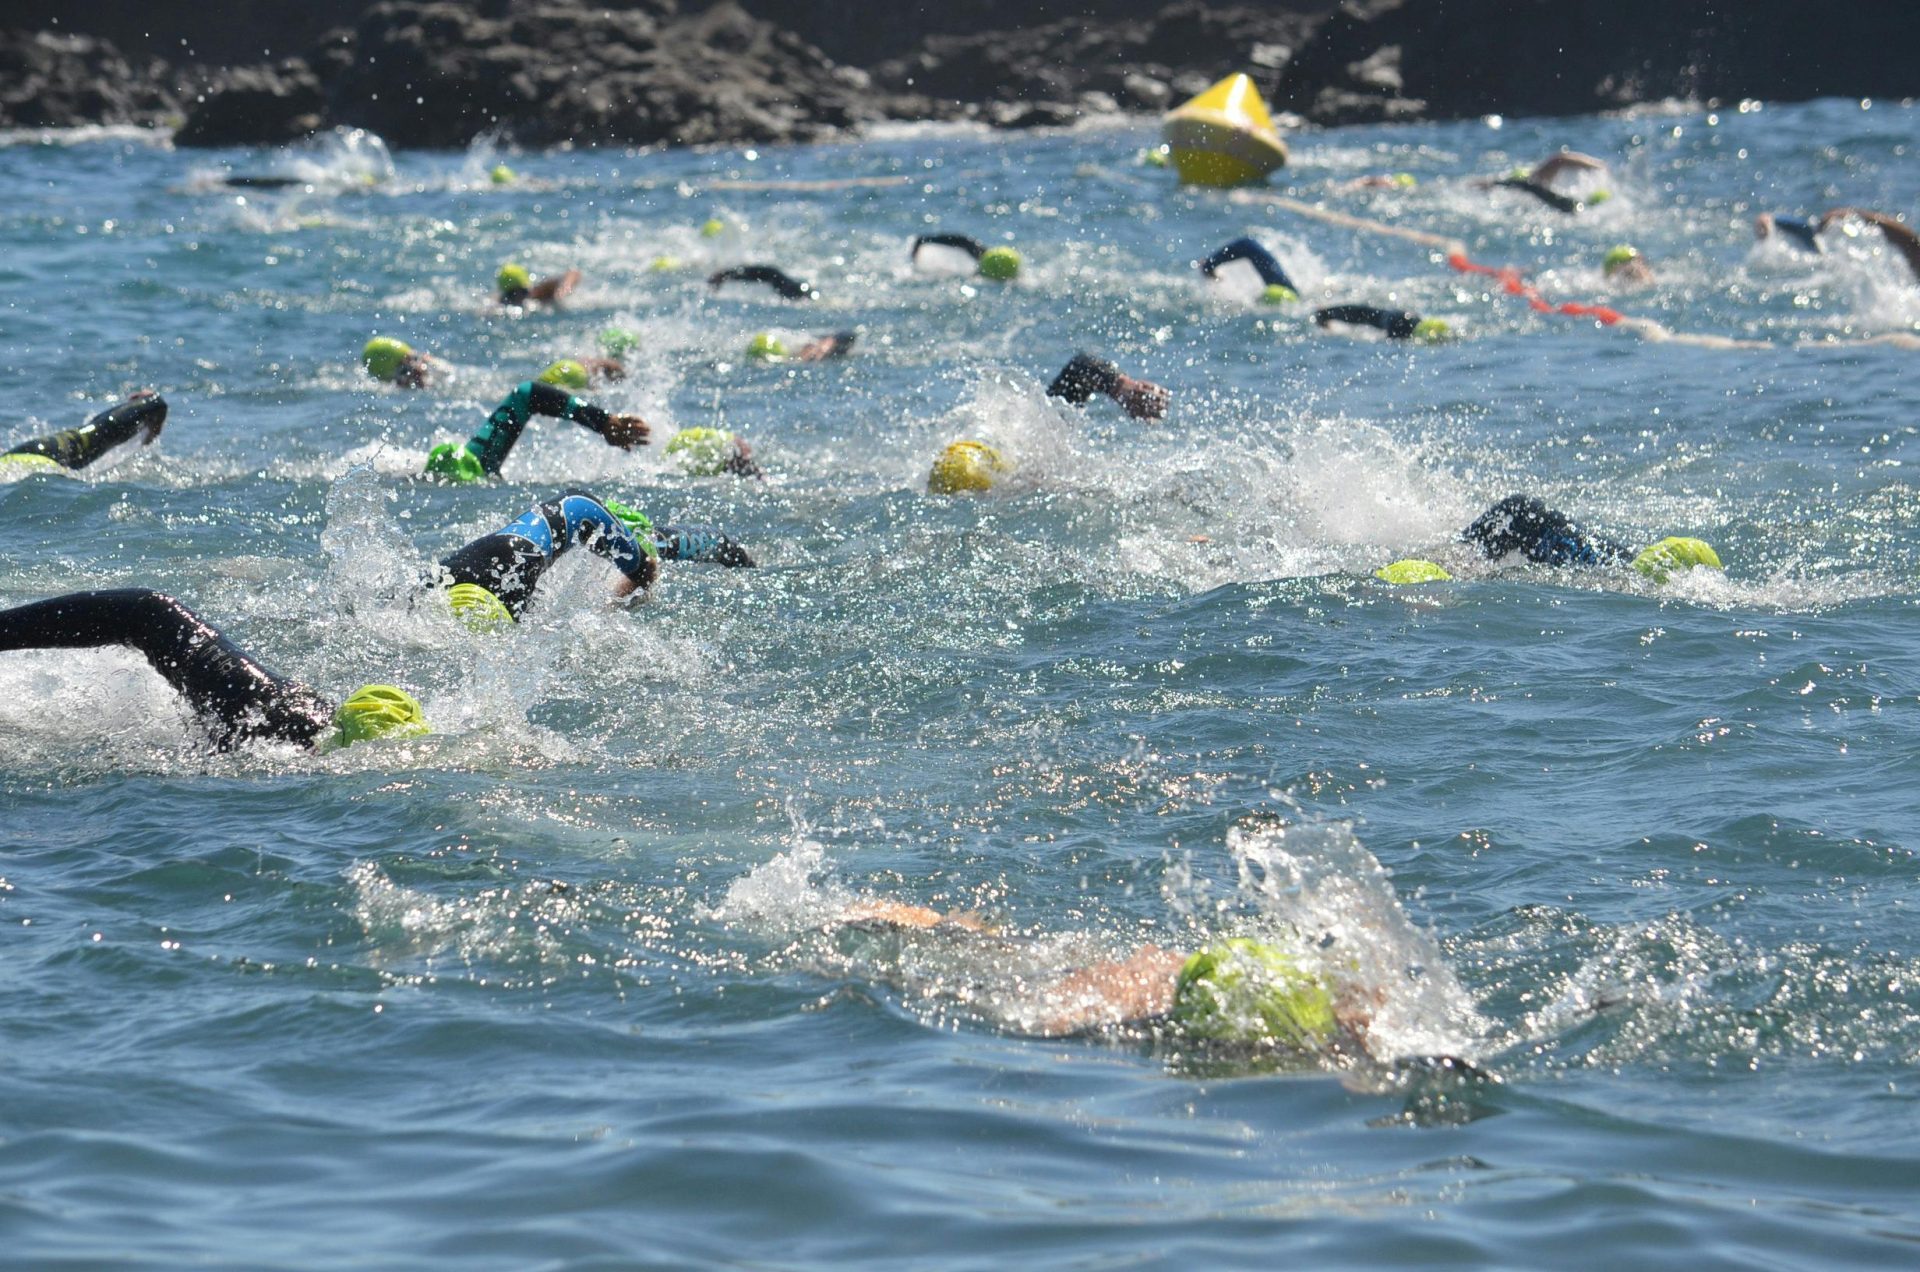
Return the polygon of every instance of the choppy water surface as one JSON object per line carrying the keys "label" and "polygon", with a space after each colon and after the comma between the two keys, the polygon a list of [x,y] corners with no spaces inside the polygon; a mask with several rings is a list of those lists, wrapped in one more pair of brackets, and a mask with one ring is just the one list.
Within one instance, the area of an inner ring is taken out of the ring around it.
{"label": "choppy water surface", "polygon": [[[1809,259],[1751,239],[1755,212],[1913,206],[1912,108],[1826,104],[1303,134],[1281,189],[1311,203],[1465,240],[1476,260],[1520,267],[1554,300],[1607,301],[1678,331],[1762,342],[1720,350],[1540,316],[1416,244],[1172,184],[1133,160],[1149,129],[1010,138],[937,131],[798,150],[511,156],[524,185],[489,188],[490,154],[401,156],[386,183],[366,155],[178,154],[123,135],[0,147],[0,343],[12,388],[7,441],[65,426],[141,384],[175,404],[162,444],[76,477],[34,475],[0,486],[0,603],[87,586],[154,585],[180,594],[277,668],[334,693],[387,678],[419,690],[441,734],[316,758],[266,750],[208,759],[168,690],[130,654],[11,654],[0,660],[0,1241],[15,1266],[457,1267],[1225,1266],[1912,1267],[1917,1254],[1915,849],[1920,763],[1914,351],[1871,341],[1920,323],[1920,289],[1871,232]],[[1378,999],[1377,1050],[1474,1057],[1503,1080],[1471,1083],[1405,1066],[1295,1071],[1135,1035],[1044,1042],[1021,1036],[1048,972],[1147,940],[1178,946],[1277,922],[1319,939]],[[572,481],[738,535],[762,556],[754,573],[675,567],[633,613],[602,607],[599,562],[564,563],[521,629],[490,642],[393,596],[415,567]],[[465,436],[508,387],[618,321],[643,335],[635,378],[599,398],[671,429],[719,422],[754,439],[770,481],[695,478],[537,421],[493,489],[443,489],[410,480],[427,445]],[[1629,541],[1692,533],[1719,546],[1727,576],[1672,585],[1476,565],[1449,538],[1489,501],[1528,490]],[[1420,349],[1333,335],[1200,280],[1189,262],[1242,232],[1270,242],[1318,302],[1370,300],[1448,316],[1463,339]],[[1610,158],[1612,199],[1574,220],[1470,184],[1566,143]],[[1046,401],[1044,382],[1080,346],[1175,389],[1164,427]],[[823,931],[825,918],[862,896],[982,911],[1003,933],[989,943]],[[911,271],[905,242],[935,229],[1018,243],[1029,269],[1011,288]],[[1010,488],[961,502],[921,492],[930,457],[956,436],[989,437],[1022,464]],[[376,331],[431,349],[460,369],[455,384],[411,396],[363,380],[355,352]],[[589,276],[565,312],[511,319],[483,302],[507,258]],[[859,329],[848,363],[768,368],[741,357],[751,334]],[[762,259],[813,279],[818,305],[703,287],[709,268]],[[1458,567],[1454,584],[1393,590],[1366,572],[1414,553]],[[1654,259],[1657,286],[1610,293],[1598,262],[1620,240]],[[221,191],[220,171],[318,176],[314,192]],[[904,178],[827,192],[724,183]],[[1351,191],[1354,177],[1400,170],[1417,189]]]}

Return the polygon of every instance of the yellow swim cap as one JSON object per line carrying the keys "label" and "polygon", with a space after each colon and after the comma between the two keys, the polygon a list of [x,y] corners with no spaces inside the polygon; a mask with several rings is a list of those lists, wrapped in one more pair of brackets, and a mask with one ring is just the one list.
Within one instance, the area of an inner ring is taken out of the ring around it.
{"label": "yellow swim cap", "polygon": [[1430,343],[1437,343],[1448,339],[1452,336],[1450,325],[1442,318],[1425,318],[1417,323],[1412,333],[1413,338]]}
{"label": "yellow swim cap", "polygon": [[1276,1044],[1299,1050],[1316,1050],[1331,1040],[1339,1027],[1330,992],[1321,978],[1301,967],[1291,955],[1257,941],[1237,937],[1194,954],[1183,965],[1177,981],[1172,1019],[1183,1031],[1196,1038],[1223,1042]]}
{"label": "yellow swim cap", "polygon": [[1021,271],[1022,258],[1016,250],[1010,247],[1001,246],[992,248],[983,253],[978,263],[978,271],[981,276],[996,281],[1009,281],[1015,279]]}
{"label": "yellow swim cap", "polygon": [[1438,564],[1422,559],[1403,559],[1391,563],[1375,571],[1375,577],[1393,585],[1414,585],[1428,582],[1449,581],[1454,577]]}
{"label": "yellow swim cap", "polygon": [[1609,200],[1612,196],[1610,191],[1606,189],[1597,189],[1587,196],[1585,201],[1588,206],[1596,206]]}
{"label": "yellow swim cap", "polygon": [[1275,283],[1266,285],[1259,297],[1262,304],[1274,305],[1295,302],[1299,300],[1298,293],[1291,288],[1281,284]]}
{"label": "yellow swim cap", "polygon": [[531,286],[531,275],[525,267],[516,263],[508,263],[501,267],[496,276],[497,289],[503,295],[518,291],[528,290]]}
{"label": "yellow swim cap", "polygon": [[369,340],[363,348],[362,355],[363,365],[375,379],[390,382],[394,380],[401,365],[413,352],[409,345],[396,339],[385,337],[376,337]]}
{"label": "yellow swim cap", "polygon": [[1400,172],[1392,175],[1392,185],[1398,188],[1413,188],[1417,186],[1417,179],[1413,174],[1406,172]]}
{"label": "yellow swim cap", "polygon": [[998,479],[1009,474],[1013,469],[997,449],[986,443],[974,440],[960,440],[949,444],[935,461],[930,472],[927,485],[929,493],[949,495],[990,490]]}
{"label": "yellow swim cap", "polygon": [[736,436],[729,431],[706,427],[682,429],[667,442],[664,453],[675,458],[680,468],[689,475],[712,476],[724,473],[736,454]]}
{"label": "yellow swim cap", "polygon": [[507,165],[502,163],[494,166],[489,173],[490,181],[496,185],[504,185],[509,184],[516,180],[516,173]]}
{"label": "yellow swim cap", "polygon": [[1633,560],[1631,567],[1657,583],[1666,583],[1671,574],[1682,573],[1697,567],[1723,568],[1715,550],[1700,539],[1682,537],[1668,537],[1641,550]]}
{"label": "yellow swim cap", "polygon": [[583,390],[589,387],[590,379],[587,371],[577,360],[563,359],[550,364],[536,379],[544,383],[573,390]]}
{"label": "yellow swim cap", "polygon": [[340,704],[333,718],[336,745],[343,746],[387,736],[417,736],[431,731],[419,702],[404,690],[388,685],[367,685],[356,691]]}
{"label": "yellow swim cap", "polygon": [[718,218],[710,218],[701,227],[701,236],[710,238],[719,236],[726,231],[726,224]]}
{"label": "yellow swim cap", "polygon": [[460,583],[453,585],[446,590],[447,599],[454,614],[470,629],[480,633],[492,632],[515,621],[511,612],[495,593],[476,584]]}
{"label": "yellow swim cap", "polygon": [[753,359],[769,361],[783,359],[788,356],[787,346],[780,339],[768,333],[762,332],[752,337],[747,350],[747,356]]}

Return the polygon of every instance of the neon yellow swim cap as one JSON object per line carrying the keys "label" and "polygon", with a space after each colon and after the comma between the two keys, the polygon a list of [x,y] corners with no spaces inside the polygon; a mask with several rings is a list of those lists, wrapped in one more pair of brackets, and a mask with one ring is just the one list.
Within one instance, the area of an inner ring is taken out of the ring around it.
{"label": "neon yellow swim cap", "polygon": [[1010,247],[1001,246],[987,249],[978,261],[978,271],[981,276],[994,281],[1011,281],[1019,275],[1022,265],[1022,258],[1016,250]]}
{"label": "neon yellow swim cap", "polygon": [[589,387],[590,379],[587,371],[577,360],[563,359],[550,364],[537,378],[540,382],[573,390],[583,390]]}
{"label": "neon yellow swim cap", "polygon": [[1393,585],[1412,585],[1430,582],[1449,581],[1454,577],[1442,567],[1431,561],[1410,558],[1398,560],[1376,570],[1375,577]]}
{"label": "neon yellow swim cap", "polygon": [[666,272],[681,269],[682,263],[679,258],[669,255],[660,255],[653,258],[649,268],[656,272]]}
{"label": "neon yellow swim cap", "polygon": [[410,346],[396,339],[385,337],[374,337],[367,342],[362,351],[363,364],[369,373],[378,380],[389,382],[394,380],[402,364],[413,352]]}
{"label": "neon yellow swim cap", "polygon": [[1159,168],[1164,168],[1168,165],[1170,158],[1170,148],[1164,143],[1158,146],[1142,149],[1139,153],[1139,162],[1144,165]]}
{"label": "neon yellow swim cap", "polygon": [[701,227],[701,236],[709,238],[716,237],[724,233],[727,227],[725,223],[718,218],[709,218]]}
{"label": "neon yellow swim cap", "polygon": [[478,456],[463,446],[452,443],[441,443],[430,449],[424,471],[427,476],[458,484],[476,483],[486,480],[486,472]]}
{"label": "neon yellow swim cap", "polygon": [[1275,283],[1266,285],[1259,297],[1262,304],[1275,305],[1295,302],[1299,300],[1298,293],[1291,288],[1284,285]]}
{"label": "neon yellow swim cap", "polygon": [[997,449],[986,443],[974,440],[960,440],[949,444],[935,461],[930,472],[927,485],[928,493],[949,495],[989,491],[998,479],[1009,474],[1013,469]]}
{"label": "neon yellow swim cap", "polygon": [[770,361],[783,359],[788,356],[788,350],[783,341],[769,333],[761,332],[753,336],[747,349],[747,356],[753,359]]}
{"label": "neon yellow swim cap", "polygon": [[515,621],[511,612],[495,593],[476,584],[460,583],[447,588],[446,594],[452,612],[471,630],[483,634],[499,630]]}
{"label": "neon yellow swim cap", "polygon": [[431,731],[419,702],[403,690],[389,685],[367,685],[357,690],[341,703],[333,718],[336,745],[349,746],[362,741],[391,736],[401,737],[422,735]]}
{"label": "neon yellow swim cap", "polygon": [[1698,539],[1683,537],[1668,537],[1641,550],[1633,560],[1632,567],[1656,583],[1666,583],[1671,574],[1685,572],[1697,567],[1724,568],[1713,547]]}
{"label": "neon yellow swim cap", "polygon": [[619,360],[639,345],[639,338],[628,329],[617,327],[608,327],[601,331],[598,338],[599,346],[606,357]]}
{"label": "neon yellow swim cap", "polygon": [[682,429],[667,442],[664,453],[675,458],[680,468],[689,475],[712,476],[724,473],[736,454],[736,437],[727,430],[705,427]]}
{"label": "neon yellow swim cap", "polygon": [[502,163],[494,166],[489,173],[490,181],[495,185],[503,185],[510,184],[517,179],[517,174],[507,165]]}
{"label": "neon yellow swim cap", "polygon": [[1406,172],[1399,172],[1392,175],[1392,184],[1398,188],[1415,188],[1418,184],[1417,179],[1413,174]]}
{"label": "neon yellow swim cap", "polygon": [[1603,258],[1603,273],[1609,276],[1640,257],[1638,250],[1630,245],[1620,244],[1610,249]]}
{"label": "neon yellow swim cap", "polygon": [[1425,318],[1417,323],[1412,333],[1413,338],[1430,343],[1437,343],[1451,338],[1451,327],[1445,320],[1438,318]]}
{"label": "neon yellow swim cap", "polygon": [[1610,191],[1606,189],[1597,189],[1587,196],[1585,201],[1588,206],[1596,206],[1609,200],[1612,196]]}
{"label": "neon yellow swim cap", "polygon": [[531,275],[525,267],[516,263],[508,263],[501,267],[496,276],[497,289],[503,295],[517,291],[526,290],[531,287]]}
{"label": "neon yellow swim cap", "polygon": [[1195,1038],[1226,1042],[1275,1044],[1301,1050],[1319,1049],[1333,1038],[1339,1026],[1329,990],[1320,977],[1301,967],[1291,955],[1258,941],[1237,937],[1191,955],[1179,973],[1171,1018],[1184,1031]]}
{"label": "neon yellow swim cap", "polygon": [[1524,165],[1515,165],[1508,173],[1507,180],[1527,180],[1531,178],[1531,169]]}

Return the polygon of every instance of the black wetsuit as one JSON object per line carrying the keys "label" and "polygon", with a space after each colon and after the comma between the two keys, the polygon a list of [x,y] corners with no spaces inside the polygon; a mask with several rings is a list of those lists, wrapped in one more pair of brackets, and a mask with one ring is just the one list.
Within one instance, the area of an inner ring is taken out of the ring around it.
{"label": "black wetsuit", "polygon": [[154,436],[164,423],[168,410],[165,400],[156,395],[122,403],[99,413],[83,426],[32,440],[14,447],[5,454],[40,456],[71,470],[78,470],[91,464],[115,447],[128,441],[144,429]]}
{"label": "black wetsuit", "polygon": [[1531,195],[1543,203],[1564,214],[1576,214],[1583,205],[1579,200],[1560,193],[1541,183],[1530,178],[1510,177],[1494,182],[1497,188],[1515,189]]}
{"label": "black wetsuit", "polygon": [[917,236],[913,241],[910,256],[916,256],[922,246],[941,246],[953,248],[966,252],[977,262],[983,257],[987,249],[981,242],[968,236],[955,234],[934,234]]}
{"label": "black wetsuit", "polygon": [[1210,278],[1215,276],[1220,267],[1232,261],[1244,261],[1253,266],[1265,284],[1282,286],[1297,293],[1298,289],[1277,260],[1265,247],[1250,237],[1241,237],[1225,245],[1198,264],[1201,272]]}
{"label": "black wetsuit", "polygon": [[497,476],[529,420],[536,414],[571,420],[602,436],[610,417],[603,408],[572,395],[558,387],[538,381],[520,383],[493,411],[486,422],[465,445],[465,449],[476,456],[488,475]]}
{"label": "black wetsuit", "polygon": [[1486,511],[1461,533],[1462,540],[1477,545],[1488,559],[1498,559],[1516,551],[1534,563],[1552,566],[1592,566],[1630,563],[1635,555],[1624,545],[1587,532],[1562,513],[1548,508],[1541,499],[1513,494]]}
{"label": "black wetsuit", "polygon": [[135,648],[192,705],[221,751],[261,738],[311,747],[330,730],[333,705],[304,684],[273,674],[173,597],[147,589],[121,589],[75,593],[0,611],[0,651],[40,648],[82,648],[119,645]]}
{"label": "black wetsuit", "polygon": [[716,288],[729,281],[761,283],[771,287],[784,298],[791,300],[815,299],[817,295],[810,283],[795,279],[776,267],[768,265],[745,265],[718,271],[708,278],[709,285]]}
{"label": "black wetsuit", "polygon": [[1391,338],[1405,340],[1413,336],[1421,320],[1419,315],[1407,311],[1386,309],[1367,305],[1339,305],[1316,310],[1313,315],[1315,322],[1322,326],[1334,322],[1375,327]]}
{"label": "black wetsuit", "polygon": [[1075,405],[1083,405],[1096,394],[1110,395],[1119,385],[1122,375],[1114,363],[1081,351],[1075,355],[1060,372],[1047,390],[1047,396],[1062,398]]}

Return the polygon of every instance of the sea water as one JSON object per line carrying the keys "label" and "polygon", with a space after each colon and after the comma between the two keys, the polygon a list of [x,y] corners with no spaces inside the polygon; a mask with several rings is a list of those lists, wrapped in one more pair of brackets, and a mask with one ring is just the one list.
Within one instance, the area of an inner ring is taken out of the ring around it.
{"label": "sea water", "polygon": [[[0,605],[86,588],[148,585],[179,596],[274,668],[336,696],[374,680],[417,692],[439,732],[318,757],[269,746],[213,756],[174,693],[125,650],[0,655],[0,1262],[12,1266],[309,1268],[870,1267],[1911,1267],[1920,1257],[1920,966],[1914,924],[1920,736],[1916,401],[1920,287],[1873,229],[1834,227],[1819,257],[1751,236],[1756,213],[1913,207],[1915,111],[1905,103],[1828,101],[1300,133],[1271,193],[1366,221],[1338,226],[1272,199],[1184,189],[1138,158],[1158,137],[1141,121],[1029,136],[923,128],[804,148],[397,155],[352,136],[299,151],[175,152],[144,133],[16,134],[0,151],[0,326],[8,444],[69,425],[143,385],[172,403],[164,437],[74,475],[34,472],[0,484]],[[1373,1003],[1366,1065],[1220,1053],[1151,1030],[1032,1038],[1061,972],[1150,942],[1182,950],[1246,930],[1291,932]],[[646,603],[614,609],[599,559],[563,560],[517,630],[479,639],[409,590],[424,563],[574,484],[738,537],[760,560],[751,572],[672,563]],[[416,478],[429,445],[464,439],[508,389],[617,324],[640,336],[625,382],[592,396],[655,427],[724,426],[752,439],[767,480],[701,477],[537,419],[493,486],[448,489]],[[1675,533],[1707,539],[1727,568],[1671,581],[1478,562],[1455,533],[1506,494],[1531,493],[1632,547]],[[1572,217],[1476,184],[1566,145],[1606,158],[1608,199]],[[1173,390],[1163,424],[1045,398],[1051,375],[1080,348]],[[1459,240],[1476,262],[1519,269],[1549,301],[1609,305],[1682,340],[1547,313],[1381,225]],[[1192,263],[1242,233],[1267,242],[1300,283],[1302,306],[1267,308]],[[1420,347],[1314,328],[1307,306],[1373,302],[1447,318],[1459,339]],[[910,239],[939,231],[1017,246],[1026,269],[1010,286],[911,265]],[[883,899],[980,914],[993,934],[910,936],[832,923],[850,904]],[[992,442],[1018,471],[984,497],[926,495],[931,459],[957,437]],[[449,363],[451,380],[413,394],[367,380],[356,355],[370,335],[395,335]],[[513,313],[489,302],[504,261],[586,278],[559,312]],[[816,303],[704,284],[714,268],[765,261],[814,282]],[[844,363],[755,363],[748,341],[857,331]],[[1440,560],[1454,582],[1393,589],[1370,571],[1402,555]],[[1648,255],[1652,287],[1612,289],[1599,262],[1619,242]],[[226,188],[225,174],[297,176],[290,189]]]}

